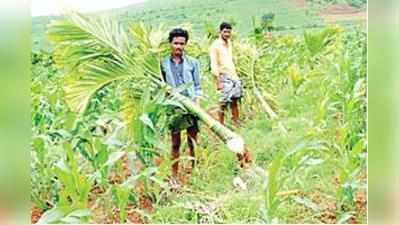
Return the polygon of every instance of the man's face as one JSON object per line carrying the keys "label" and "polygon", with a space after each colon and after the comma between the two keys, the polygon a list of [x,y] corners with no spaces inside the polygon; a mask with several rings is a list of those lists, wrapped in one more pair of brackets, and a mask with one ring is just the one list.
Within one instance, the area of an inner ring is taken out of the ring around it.
{"label": "man's face", "polygon": [[225,28],[220,32],[222,39],[227,40],[229,40],[231,36],[232,29],[229,29]]}
{"label": "man's face", "polygon": [[173,56],[174,55],[182,55],[183,53],[184,48],[186,44],[186,41],[185,37],[175,37],[171,40],[173,41],[170,43]]}

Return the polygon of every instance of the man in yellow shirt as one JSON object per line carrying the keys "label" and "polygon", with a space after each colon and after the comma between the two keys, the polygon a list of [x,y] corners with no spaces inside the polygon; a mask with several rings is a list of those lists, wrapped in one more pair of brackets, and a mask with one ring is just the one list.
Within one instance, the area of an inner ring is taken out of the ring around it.
{"label": "man in yellow shirt", "polygon": [[239,118],[238,101],[242,95],[241,83],[236,71],[236,69],[233,60],[232,46],[230,38],[231,37],[232,27],[230,23],[223,22],[218,29],[220,29],[219,38],[213,42],[210,49],[211,67],[211,72],[215,75],[217,88],[220,94],[220,107],[218,115],[220,123],[224,124],[224,111],[229,104],[231,109],[232,115],[232,120],[237,127],[239,124]]}

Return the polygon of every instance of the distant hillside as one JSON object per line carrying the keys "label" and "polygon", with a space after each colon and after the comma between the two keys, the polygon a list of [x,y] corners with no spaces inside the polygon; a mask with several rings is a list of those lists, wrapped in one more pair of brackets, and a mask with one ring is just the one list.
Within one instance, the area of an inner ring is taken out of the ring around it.
{"label": "distant hillside", "polygon": [[[191,23],[195,32],[202,32],[204,24],[209,23],[215,26],[216,29],[217,24],[224,20],[232,21],[236,24],[235,28],[241,33],[247,33],[251,28],[251,17],[255,16],[259,17],[264,14],[271,12],[275,14],[274,26],[284,27],[291,32],[300,31],[305,27],[312,27],[324,24],[323,18],[320,16],[318,11],[297,0],[148,0],[148,1],[132,5],[124,8],[107,11],[100,13],[118,17],[122,22],[142,21],[148,24],[157,24],[162,23],[166,25],[172,26],[184,23]],[[38,17],[33,19],[32,29],[33,35],[33,48],[37,49],[50,47],[45,37],[46,24],[55,17]]]}

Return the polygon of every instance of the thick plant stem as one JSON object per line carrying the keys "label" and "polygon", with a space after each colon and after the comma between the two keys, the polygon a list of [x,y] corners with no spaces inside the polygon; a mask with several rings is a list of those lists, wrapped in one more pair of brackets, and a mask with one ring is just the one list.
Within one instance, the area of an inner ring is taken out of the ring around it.
{"label": "thick plant stem", "polygon": [[260,101],[261,105],[266,112],[272,120],[274,120],[278,118],[277,114],[276,114],[265,100],[259,90],[255,87],[254,86],[253,90],[256,97],[256,98]]}
{"label": "thick plant stem", "polygon": [[172,96],[178,101],[191,113],[195,115],[204,123],[220,138],[226,143],[228,148],[232,151],[236,153],[243,154],[244,152],[244,142],[241,136],[224,126],[218,121],[212,117],[205,111],[196,104],[190,99],[176,92],[172,92]]}
{"label": "thick plant stem", "polygon": [[[259,90],[255,87],[254,86],[253,90],[256,97],[260,102],[263,108],[267,113],[273,122],[278,120],[278,115],[274,112],[270,106],[265,100]],[[278,121],[278,126],[282,132],[283,134],[287,134],[287,130],[286,129],[280,121]]]}

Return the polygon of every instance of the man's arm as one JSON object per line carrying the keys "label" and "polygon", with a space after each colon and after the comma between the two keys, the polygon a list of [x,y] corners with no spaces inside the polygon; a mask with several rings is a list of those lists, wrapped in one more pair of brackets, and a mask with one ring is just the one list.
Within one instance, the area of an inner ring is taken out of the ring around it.
{"label": "man's arm", "polygon": [[[160,65],[161,77],[162,81],[166,83],[168,85],[169,85],[166,80],[166,74],[164,69],[162,63]],[[170,96],[170,92],[168,90],[166,93],[166,96]]]}
{"label": "man's arm", "polygon": [[217,48],[215,46],[211,46],[210,51],[210,53],[211,73],[215,75],[216,77],[219,76],[218,59],[218,55]]}
{"label": "man's arm", "polygon": [[211,72],[215,75],[215,79],[217,88],[217,90],[221,90],[223,87],[222,88],[222,84],[220,81],[220,75],[218,61],[218,51],[216,47],[215,46],[211,46],[210,50]]}

